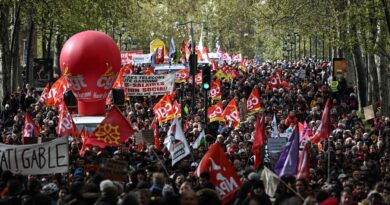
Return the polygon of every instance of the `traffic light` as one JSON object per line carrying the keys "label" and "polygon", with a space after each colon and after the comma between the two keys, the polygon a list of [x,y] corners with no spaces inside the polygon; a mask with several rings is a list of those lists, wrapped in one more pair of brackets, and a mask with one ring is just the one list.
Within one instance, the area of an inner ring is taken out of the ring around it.
{"label": "traffic light", "polygon": [[190,74],[193,76],[195,76],[197,67],[197,55],[195,54],[190,54],[189,58]]}
{"label": "traffic light", "polygon": [[202,71],[202,89],[205,90],[209,90],[211,86],[211,67],[207,64],[203,66]]}

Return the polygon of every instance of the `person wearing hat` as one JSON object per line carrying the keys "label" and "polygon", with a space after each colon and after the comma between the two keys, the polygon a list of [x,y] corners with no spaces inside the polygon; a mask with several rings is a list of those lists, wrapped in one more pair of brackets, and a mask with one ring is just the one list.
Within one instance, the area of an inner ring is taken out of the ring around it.
{"label": "person wearing hat", "polygon": [[102,194],[95,203],[96,204],[101,204],[116,205],[118,201],[118,189],[116,185],[110,180],[103,180],[100,184],[100,190]]}

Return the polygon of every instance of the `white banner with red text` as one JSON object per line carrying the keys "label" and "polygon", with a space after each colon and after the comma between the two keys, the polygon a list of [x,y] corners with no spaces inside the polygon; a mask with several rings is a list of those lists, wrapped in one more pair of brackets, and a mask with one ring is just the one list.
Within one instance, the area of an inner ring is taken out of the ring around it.
{"label": "white banner with red text", "polygon": [[161,95],[172,93],[175,81],[175,73],[164,75],[124,75],[123,78],[124,85],[128,96],[140,96]]}

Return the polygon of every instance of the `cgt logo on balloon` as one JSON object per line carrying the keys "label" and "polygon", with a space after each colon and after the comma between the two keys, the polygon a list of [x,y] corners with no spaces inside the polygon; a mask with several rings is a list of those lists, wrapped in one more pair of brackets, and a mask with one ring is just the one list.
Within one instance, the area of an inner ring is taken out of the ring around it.
{"label": "cgt logo on balloon", "polygon": [[65,69],[64,75],[66,79],[70,85],[73,89],[74,96],[80,99],[88,99],[93,98],[91,99],[99,100],[105,98],[105,96],[107,96],[111,89],[113,83],[115,82],[116,78],[115,72],[113,70],[111,66],[109,66],[106,62],[107,68],[106,72],[99,77],[99,78],[96,82],[96,86],[100,88],[103,88],[104,92],[100,92],[94,91],[93,92],[89,91],[82,92],[82,89],[87,87],[87,85],[84,81],[84,77],[80,74],[75,76],[71,73],[67,67]]}

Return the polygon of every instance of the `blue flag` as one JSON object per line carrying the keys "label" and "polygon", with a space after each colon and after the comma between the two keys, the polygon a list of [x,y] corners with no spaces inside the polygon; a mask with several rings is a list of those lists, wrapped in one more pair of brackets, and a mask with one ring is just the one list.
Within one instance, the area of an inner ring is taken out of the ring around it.
{"label": "blue flag", "polygon": [[299,151],[299,133],[298,126],[295,126],[295,128],[289,139],[289,140],[282,152],[279,159],[276,164],[274,168],[275,172],[279,177],[286,176],[292,176],[297,174],[298,163]]}
{"label": "blue flag", "polygon": [[174,38],[173,40],[173,36],[172,36],[170,41],[169,56],[171,58],[172,58],[174,53],[176,52]]}

